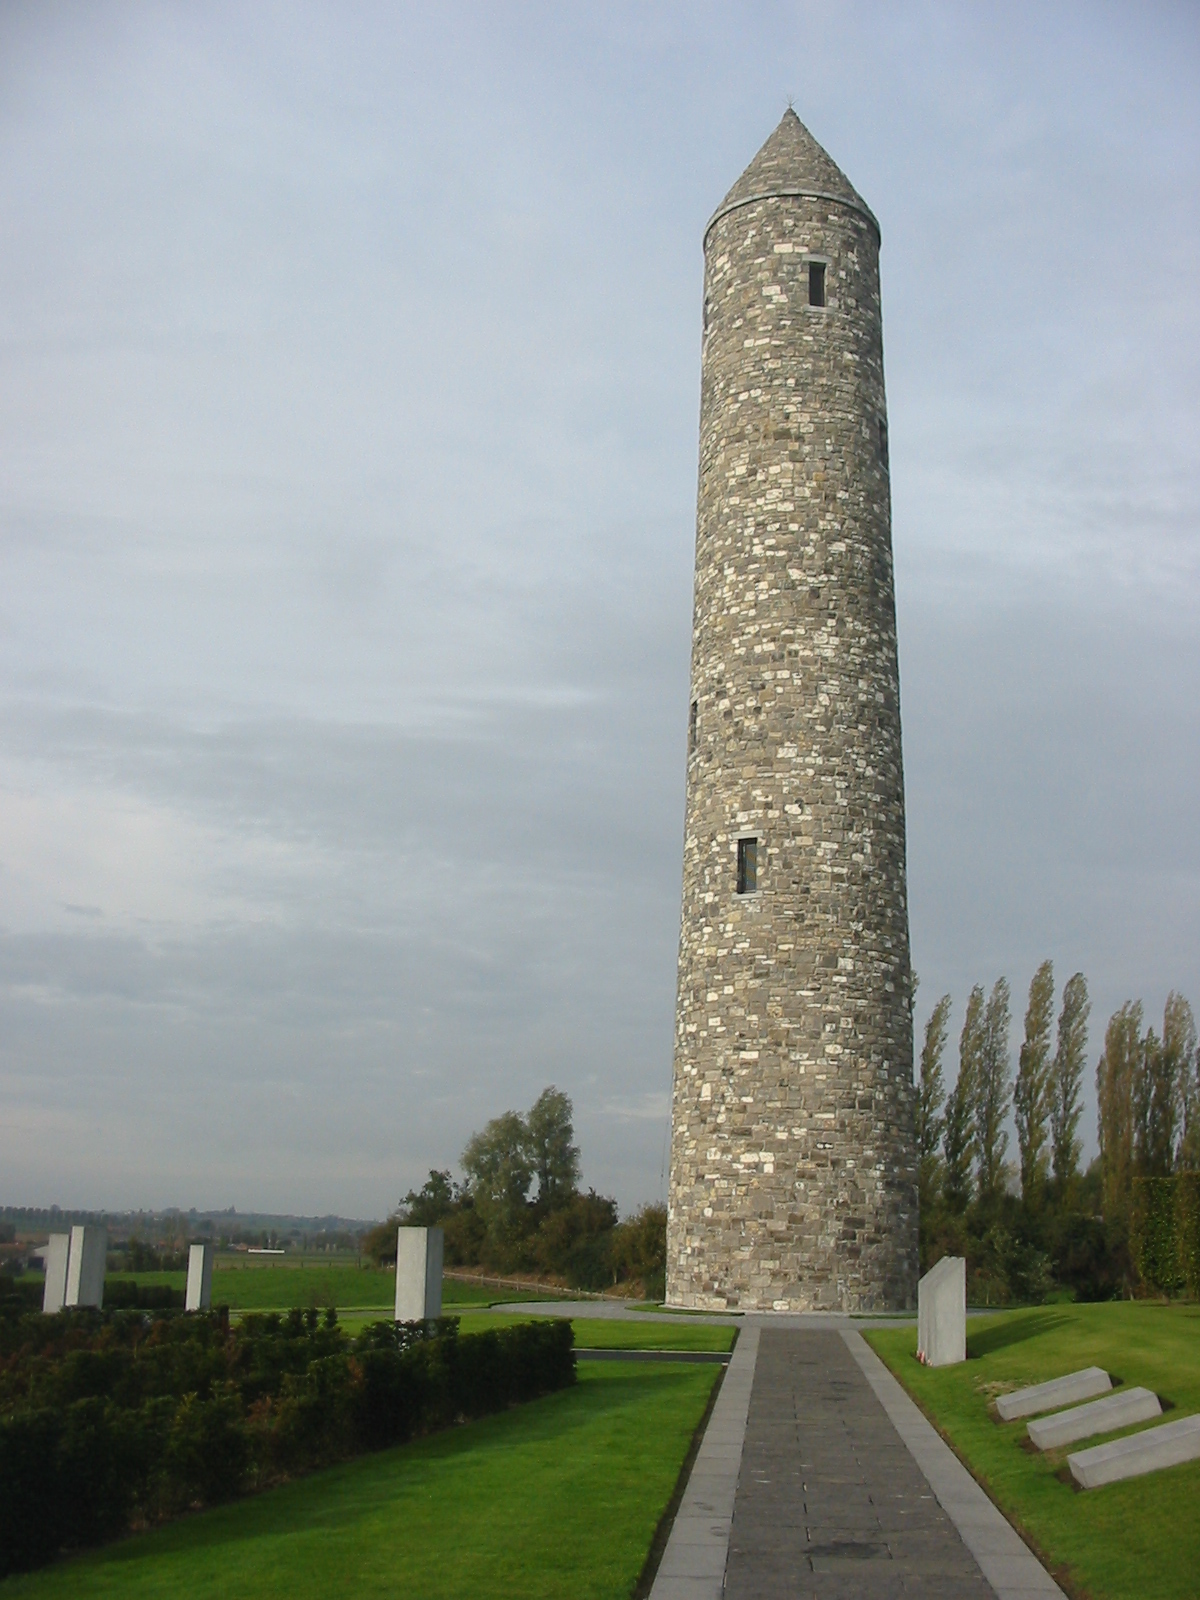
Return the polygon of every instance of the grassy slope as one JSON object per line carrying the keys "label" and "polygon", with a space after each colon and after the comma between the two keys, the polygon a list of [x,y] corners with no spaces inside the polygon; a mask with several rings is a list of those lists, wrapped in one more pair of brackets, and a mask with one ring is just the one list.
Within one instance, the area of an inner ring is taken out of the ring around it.
{"label": "grassy slope", "polygon": [[119,1595],[125,1600],[214,1600],[234,1593],[241,1600],[288,1595],[288,1600],[411,1595],[427,1600],[474,1600],[498,1594],[517,1600],[626,1600],[639,1571],[717,1373],[710,1367],[585,1366],[574,1389],[423,1441],[335,1468],[235,1505],[206,1513],[30,1576],[0,1584],[2,1600],[80,1600]]}
{"label": "grassy slope", "polygon": [[[1022,1449],[1026,1421],[1003,1425],[992,1420],[987,1407],[996,1393],[1096,1364],[1129,1385],[1142,1384],[1175,1403],[1175,1417],[1200,1410],[1200,1306],[1139,1303],[1064,1305],[1004,1314],[969,1322],[970,1361],[960,1366],[931,1370],[916,1363],[914,1329],[874,1330],[864,1335],[955,1448],[999,1505],[1075,1591],[1097,1599],[1180,1600],[1200,1594],[1200,1461],[1086,1493],[1058,1478],[1068,1450],[1039,1455]],[[1099,1441],[1070,1446],[1073,1451]]]}

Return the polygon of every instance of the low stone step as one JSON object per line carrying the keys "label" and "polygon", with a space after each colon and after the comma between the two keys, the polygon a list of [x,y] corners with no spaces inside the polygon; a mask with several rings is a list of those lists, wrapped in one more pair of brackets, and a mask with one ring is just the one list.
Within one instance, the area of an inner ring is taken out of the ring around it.
{"label": "low stone step", "polygon": [[1030,1439],[1038,1449],[1043,1451],[1161,1416],[1161,1404],[1153,1392],[1141,1387],[1134,1387],[1030,1423],[1027,1428]]}
{"label": "low stone step", "polygon": [[996,1409],[1002,1420],[1009,1421],[1079,1403],[1111,1391],[1112,1383],[1108,1373],[1099,1367],[1094,1366],[1001,1396],[996,1400]]}
{"label": "low stone step", "polygon": [[1067,1456],[1068,1465],[1076,1482],[1087,1489],[1160,1470],[1200,1458],[1200,1415],[1194,1415]]}

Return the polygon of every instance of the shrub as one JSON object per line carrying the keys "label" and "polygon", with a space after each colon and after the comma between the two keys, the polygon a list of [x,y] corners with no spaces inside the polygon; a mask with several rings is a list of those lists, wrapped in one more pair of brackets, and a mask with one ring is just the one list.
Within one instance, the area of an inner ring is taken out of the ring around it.
{"label": "shrub", "polygon": [[1176,1231],[1176,1179],[1172,1177],[1138,1177],[1133,1179],[1130,1218],[1130,1247],[1134,1265],[1143,1283],[1154,1290],[1168,1294],[1177,1290],[1181,1283],[1179,1246]]}
{"label": "shrub", "polygon": [[337,1325],[336,1316],[309,1309],[248,1318],[231,1331],[227,1314],[189,1315],[78,1311],[53,1316],[30,1315],[0,1324],[0,1446],[0,1576],[42,1564],[61,1550],[96,1543],[124,1531],[135,1517],[152,1522],[193,1506],[215,1504],[288,1474],[390,1444],[562,1388],[574,1381],[573,1335],[569,1322],[535,1323],[459,1338],[457,1318],[405,1325],[375,1323],[351,1341]]}
{"label": "shrub", "polygon": [[1176,1229],[1180,1278],[1193,1298],[1200,1298],[1200,1172],[1186,1171],[1176,1176]]}
{"label": "shrub", "polygon": [[182,1309],[185,1302],[185,1291],[166,1285],[144,1285],[128,1279],[107,1279],[104,1288],[104,1303],[110,1309],[130,1309],[153,1310]]}

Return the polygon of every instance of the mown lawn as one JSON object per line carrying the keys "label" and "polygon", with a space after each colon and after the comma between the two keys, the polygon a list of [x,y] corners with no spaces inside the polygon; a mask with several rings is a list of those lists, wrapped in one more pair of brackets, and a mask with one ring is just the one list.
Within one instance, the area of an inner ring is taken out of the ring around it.
{"label": "mown lawn", "polygon": [[[913,1327],[865,1331],[865,1337],[1063,1584],[1091,1600],[1194,1600],[1200,1591],[1200,1461],[1087,1492],[1075,1490],[1064,1465],[1068,1450],[1039,1454],[1023,1447],[1028,1419],[1000,1425],[988,1411],[995,1394],[1098,1364],[1128,1386],[1145,1385],[1176,1407],[1164,1420],[1200,1411],[1200,1306],[1126,1302],[1098,1305],[1055,1305],[969,1321],[969,1361],[951,1368],[926,1369],[915,1361],[916,1336]],[[1074,1452],[1100,1440],[1089,1440],[1069,1448]]]}
{"label": "mown lawn", "polygon": [[[389,1309],[394,1306],[395,1276],[393,1269],[379,1270],[347,1264],[252,1263],[247,1265],[218,1263],[214,1264],[212,1292],[213,1305],[227,1304],[234,1311],[284,1310],[294,1307],[334,1306],[340,1309]],[[443,1305],[448,1311],[460,1305],[488,1305],[500,1299],[506,1302],[545,1297],[545,1293],[502,1292],[479,1285],[459,1283],[446,1278],[443,1283]],[[186,1284],[186,1272],[113,1273],[109,1277],[151,1285],[168,1285],[182,1292]]]}
{"label": "mown lawn", "polygon": [[208,1600],[235,1594],[241,1600],[322,1600],[329,1596],[419,1596],[423,1600],[476,1600],[501,1595],[519,1600],[628,1600],[717,1374],[712,1367],[623,1365],[582,1367],[578,1386],[495,1417],[320,1473],[281,1488],[0,1585],[2,1600],[84,1600],[108,1596]]}

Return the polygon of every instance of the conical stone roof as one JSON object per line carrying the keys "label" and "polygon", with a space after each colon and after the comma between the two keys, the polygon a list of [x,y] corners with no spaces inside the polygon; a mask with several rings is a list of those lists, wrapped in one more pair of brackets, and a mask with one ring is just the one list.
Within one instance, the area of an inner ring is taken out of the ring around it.
{"label": "conical stone roof", "polygon": [[709,229],[724,215],[742,205],[771,196],[803,196],[840,201],[863,214],[879,232],[877,219],[843,173],[802,123],[790,107],[775,129],[721,203],[708,225]]}

